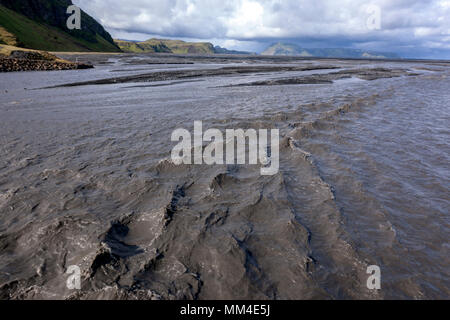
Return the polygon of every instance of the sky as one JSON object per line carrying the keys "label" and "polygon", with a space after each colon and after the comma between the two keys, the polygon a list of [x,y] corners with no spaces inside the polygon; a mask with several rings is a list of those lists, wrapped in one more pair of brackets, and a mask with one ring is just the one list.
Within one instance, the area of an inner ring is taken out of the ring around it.
{"label": "sky", "polygon": [[394,52],[405,58],[423,58],[450,59],[450,0],[274,0],[73,0],[73,2],[99,21],[114,38],[130,40],[145,40],[151,38],[167,38],[194,41],[205,41],[231,49],[250,51],[259,53],[275,42],[295,43],[305,48],[353,48],[379,51]]}

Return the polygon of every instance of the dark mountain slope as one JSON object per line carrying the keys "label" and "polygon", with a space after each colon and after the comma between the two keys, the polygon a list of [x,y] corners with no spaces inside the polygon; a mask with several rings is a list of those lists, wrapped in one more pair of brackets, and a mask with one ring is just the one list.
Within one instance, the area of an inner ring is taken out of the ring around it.
{"label": "dark mountain slope", "polygon": [[[116,52],[120,51],[109,34],[98,22],[83,11],[81,15],[81,30],[69,30],[65,24],[69,16],[66,12],[67,8],[72,4],[72,0],[0,0],[0,26],[5,31],[16,38],[16,43],[24,47],[34,49],[56,51],[97,51]],[[6,42],[0,31],[0,41]]]}

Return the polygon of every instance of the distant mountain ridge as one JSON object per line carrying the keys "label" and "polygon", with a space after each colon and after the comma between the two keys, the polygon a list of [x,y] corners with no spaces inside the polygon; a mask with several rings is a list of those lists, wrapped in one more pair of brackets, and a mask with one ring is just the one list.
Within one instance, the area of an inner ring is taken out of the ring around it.
{"label": "distant mountain ridge", "polygon": [[188,42],[180,40],[158,39],[153,38],[145,41],[134,41],[114,39],[115,43],[120,47],[122,51],[132,53],[162,53],[185,54],[250,54],[250,53],[241,51],[229,50],[212,44],[208,42]]}
{"label": "distant mountain ridge", "polygon": [[153,38],[145,41],[114,40],[116,44],[120,47],[122,51],[126,52],[137,53],[165,53],[186,54],[190,53],[203,54],[214,54],[214,47],[211,43],[203,42],[193,43],[195,42],[187,42],[180,40],[158,39]]}
{"label": "distant mountain ridge", "polygon": [[81,13],[81,30],[69,30],[66,26],[66,22],[69,16],[66,12],[67,8],[72,4],[72,0],[0,0],[0,43],[15,45],[32,49],[52,51],[89,51],[120,52],[109,33],[94,19],[83,11]]}
{"label": "distant mountain ridge", "polygon": [[114,39],[115,44],[124,52],[131,53],[171,53],[171,51],[164,43],[160,42],[157,43],[152,41],[141,41],[143,42],[135,41],[131,41],[118,39]]}
{"label": "distant mountain ridge", "polygon": [[401,57],[394,53],[371,51],[357,49],[337,48],[303,48],[295,44],[278,42],[269,46],[266,50],[261,53],[261,55],[284,56],[314,57],[335,58],[359,58],[382,59],[390,58],[391,59],[397,59]]}
{"label": "distant mountain ridge", "polygon": [[230,54],[245,55],[249,55],[249,54],[253,55],[256,53],[244,51],[233,50],[229,50],[225,48],[219,46],[215,46],[214,49],[215,53],[220,54]]}

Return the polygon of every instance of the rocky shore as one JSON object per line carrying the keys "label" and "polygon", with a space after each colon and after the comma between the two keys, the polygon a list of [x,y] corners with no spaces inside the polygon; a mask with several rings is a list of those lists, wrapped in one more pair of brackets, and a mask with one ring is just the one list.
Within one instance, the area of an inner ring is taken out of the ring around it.
{"label": "rocky shore", "polygon": [[17,48],[9,46],[0,46],[0,72],[34,71],[70,70],[94,68],[92,65],[83,63],[76,63],[61,59],[53,55],[43,51],[39,51]]}

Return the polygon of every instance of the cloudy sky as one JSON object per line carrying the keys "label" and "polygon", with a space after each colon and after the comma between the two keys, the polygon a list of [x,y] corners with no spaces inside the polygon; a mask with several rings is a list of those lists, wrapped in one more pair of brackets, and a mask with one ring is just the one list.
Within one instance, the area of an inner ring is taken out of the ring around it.
{"label": "cloudy sky", "polygon": [[232,49],[260,52],[272,43],[279,41],[295,43],[307,48],[332,48],[341,47],[394,52],[404,57],[445,58],[450,59],[450,0],[278,0],[72,0],[75,4],[94,17],[116,38],[132,40],[145,40],[152,37],[207,41]]}

